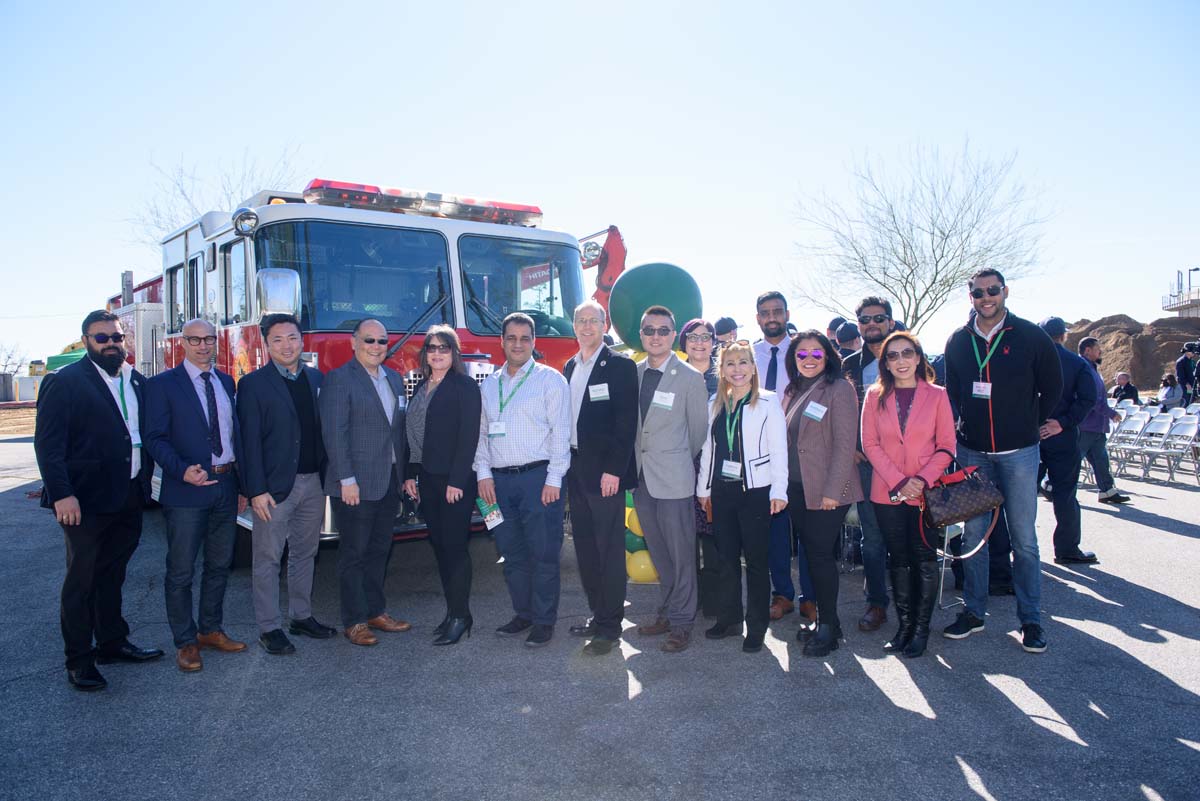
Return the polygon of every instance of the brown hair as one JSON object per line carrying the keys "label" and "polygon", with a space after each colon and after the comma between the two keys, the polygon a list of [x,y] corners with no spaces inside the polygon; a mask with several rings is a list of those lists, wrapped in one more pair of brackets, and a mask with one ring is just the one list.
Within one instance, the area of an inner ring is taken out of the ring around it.
{"label": "brown hair", "polygon": [[748,357],[750,366],[753,370],[750,392],[748,396],[748,405],[754,405],[759,397],[759,381],[753,349],[750,345],[738,342],[734,342],[721,347],[717,354],[718,384],[714,397],[712,409],[714,414],[719,413],[731,390],[724,376],[723,367],[727,356],[745,353]]}
{"label": "brown hair", "polygon": [[918,363],[916,371],[917,380],[923,380],[929,383],[934,383],[936,379],[936,373],[929,363],[917,337],[908,331],[896,331],[886,337],[882,344],[880,352],[878,377],[874,386],[881,387],[879,402],[880,409],[884,406],[885,401],[895,388],[895,380],[889,368],[886,356],[888,347],[893,341],[902,340],[911,343],[918,356]]}
{"label": "brown hair", "polygon": [[427,331],[420,352],[420,369],[425,379],[431,378],[432,370],[428,362],[428,352],[427,348],[433,337],[440,338],[441,344],[450,345],[452,362],[450,371],[466,375],[466,370],[461,353],[461,343],[455,330],[446,324],[434,324]]}

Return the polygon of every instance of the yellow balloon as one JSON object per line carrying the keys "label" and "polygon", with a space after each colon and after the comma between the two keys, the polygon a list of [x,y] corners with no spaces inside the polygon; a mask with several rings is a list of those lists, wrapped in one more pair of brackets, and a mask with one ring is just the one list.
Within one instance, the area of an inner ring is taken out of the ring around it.
{"label": "yellow balloon", "polygon": [[644,536],[635,508],[627,508],[625,518],[626,527],[636,535],[640,537]]}
{"label": "yellow balloon", "polygon": [[629,353],[630,357],[635,363],[643,361],[646,357],[645,351],[635,350],[631,350]]}
{"label": "yellow balloon", "polygon": [[658,581],[659,577],[647,550],[643,550],[626,554],[627,574],[632,581],[640,583],[650,583]]}

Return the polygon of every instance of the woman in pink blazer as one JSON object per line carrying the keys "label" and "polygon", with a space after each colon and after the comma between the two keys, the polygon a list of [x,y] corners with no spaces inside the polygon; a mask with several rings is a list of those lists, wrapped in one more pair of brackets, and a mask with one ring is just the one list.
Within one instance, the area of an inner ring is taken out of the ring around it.
{"label": "woman in pink blazer", "polygon": [[914,334],[896,331],[883,342],[878,381],[867,390],[862,411],[862,448],[874,470],[869,496],[887,544],[895,606],[900,620],[897,633],[883,648],[912,659],[925,653],[938,583],[936,553],[924,544],[919,530],[923,490],[934,483],[949,465],[956,446],[954,419],[946,390],[933,384],[935,374]]}

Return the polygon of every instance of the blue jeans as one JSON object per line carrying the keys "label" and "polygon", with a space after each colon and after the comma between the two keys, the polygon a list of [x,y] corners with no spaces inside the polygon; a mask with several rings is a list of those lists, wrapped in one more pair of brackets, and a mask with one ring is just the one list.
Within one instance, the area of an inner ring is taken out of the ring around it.
{"label": "blue jeans", "polygon": [[857,504],[862,535],[862,560],[865,577],[865,594],[868,605],[886,609],[889,601],[886,576],[887,566],[887,548],[885,539],[876,517],[874,505],[869,500],[873,469],[869,461],[865,460],[858,464],[858,468],[863,490],[869,498]]}
{"label": "blue jeans", "polygon": [[[197,633],[210,634],[222,629],[223,601],[235,549],[238,488],[234,472],[212,475],[219,482],[211,488],[211,503],[204,507],[164,507],[168,546],[164,586],[167,616],[176,649],[197,642]],[[198,619],[193,619],[192,590],[196,558],[203,546],[203,560]]]}
{"label": "blue jeans", "polygon": [[1099,492],[1103,493],[1113,489],[1115,482],[1111,474],[1110,463],[1107,448],[1107,435],[1103,432],[1080,431],[1078,443],[1079,451],[1082,458],[1086,458],[1091,464]]}
{"label": "blue jeans", "polygon": [[559,500],[547,506],[542,505],[541,495],[547,476],[546,467],[540,467],[523,473],[494,475],[496,498],[505,521],[494,529],[496,546],[504,558],[503,571],[515,614],[536,624],[553,626],[556,622],[560,591],[560,554],[564,536],[564,500],[561,493]]}
{"label": "blue jeans", "polygon": [[771,516],[768,555],[768,566],[772,588],[772,595],[784,597],[788,600],[796,600],[796,593],[791,574],[791,557],[794,544],[797,561],[797,571],[800,587],[800,597],[806,600],[815,601],[815,593],[810,575],[807,553],[803,544],[798,538],[793,537],[793,530],[788,509]]}
{"label": "blue jeans", "polygon": [[[1004,455],[977,452],[959,443],[957,460],[964,466],[979,466],[982,473],[996,484],[1005,498],[1004,508],[1013,552],[1013,583],[1017,601],[1018,618],[1021,624],[1040,624],[1040,560],[1036,534],[1037,491],[1036,486],[1040,451],[1037,443]],[[964,599],[967,610],[980,619],[986,614],[989,585],[989,549],[985,544],[980,552],[964,563]],[[962,548],[969,550],[979,543],[991,523],[992,513],[973,518],[965,523]]]}

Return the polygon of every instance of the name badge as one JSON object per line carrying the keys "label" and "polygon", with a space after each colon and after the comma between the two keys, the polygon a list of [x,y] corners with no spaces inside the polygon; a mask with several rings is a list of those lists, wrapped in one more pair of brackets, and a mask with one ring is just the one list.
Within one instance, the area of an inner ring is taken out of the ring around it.
{"label": "name badge", "polygon": [[588,387],[590,400],[594,401],[609,400],[609,389],[607,383],[600,383],[602,384],[589,385]]}
{"label": "name badge", "polygon": [[652,402],[652,406],[666,410],[672,410],[675,397],[675,393],[656,390]]}
{"label": "name badge", "polygon": [[809,403],[803,411],[803,415],[815,421],[822,421],[827,412],[827,407],[814,401]]}
{"label": "name badge", "polygon": [[488,428],[488,438],[495,438],[504,437],[506,434],[506,424],[502,421],[498,421],[494,422],[490,422]]}
{"label": "name badge", "polygon": [[722,477],[730,479],[737,479],[741,478],[742,470],[742,463],[730,460],[723,460],[721,470]]}
{"label": "name badge", "polygon": [[989,382],[982,382],[978,381],[973,383],[972,388],[972,393],[973,397],[981,399],[990,399],[992,392],[992,384]]}

